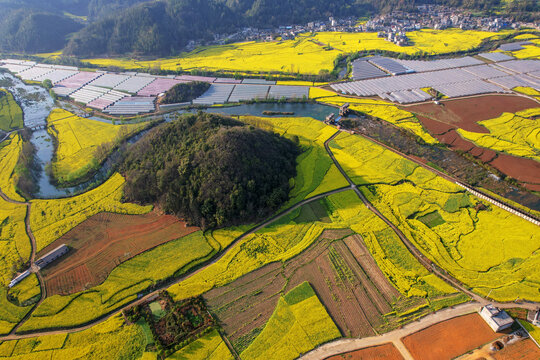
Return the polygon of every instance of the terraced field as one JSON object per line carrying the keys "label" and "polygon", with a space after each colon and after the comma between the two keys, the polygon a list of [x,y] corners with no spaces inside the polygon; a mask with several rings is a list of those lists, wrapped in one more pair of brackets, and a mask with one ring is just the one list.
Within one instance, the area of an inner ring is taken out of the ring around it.
{"label": "terraced field", "polygon": [[[362,185],[362,191],[376,207],[402,231],[425,254],[437,264],[477,292],[500,301],[511,301],[518,297],[534,301],[540,299],[536,269],[539,259],[536,250],[540,244],[540,235],[535,225],[487,203],[487,210],[482,210],[479,199],[466,193],[458,186],[364,139],[345,134],[336,137],[334,151],[337,159],[358,185]],[[438,215],[435,222],[422,222],[425,216],[436,211]]]}
{"label": "terraced field", "polygon": [[94,171],[119,142],[145,128],[149,124],[143,123],[124,125],[114,125],[99,121],[79,117],[63,109],[54,109],[50,114],[47,120],[47,130],[56,140],[55,156],[52,165],[52,172],[55,179],[61,183],[69,184],[87,176],[90,172]]}
{"label": "terraced field", "polygon": [[350,103],[350,109],[358,112],[384,120],[398,127],[411,132],[422,139],[425,142],[429,144],[435,144],[439,142],[429,134],[418,120],[413,114],[390,103],[380,100],[353,98],[342,96],[328,90],[317,88],[310,88],[310,98],[315,99],[319,102],[327,104],[340,106],[346,103]]}

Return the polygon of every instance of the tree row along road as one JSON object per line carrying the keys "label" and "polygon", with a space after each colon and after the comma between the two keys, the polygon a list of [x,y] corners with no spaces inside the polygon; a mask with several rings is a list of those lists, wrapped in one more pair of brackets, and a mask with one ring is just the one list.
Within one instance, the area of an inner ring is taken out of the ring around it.
{"label": "tree row along road", "polygon": [[[328,144],[339,135],[340,131],[338,131],[323,143],[326,151],[340,172],[349,183],[349,186],[323,193],[304,200],[282,211],[244,233],[238,237],[225,248],[216,256],[189,273],[166,282],[148,294],[136,300],[130,302],[94,320],[83,325],[66,328],[45,329],[23,334],[15,334],[16,330],[28,319],[36,308],[45,299],[45,292],[44,283],[41,275],[37,272],[43,295],[40,300],[7,336],[0,337],[0,341],[36,337],[34,336],[63,333],[70,333],[84,330],[104,321],[126,309],[135,305],[144,303],[151,297],[173,285],[183,281],[206,269],[224,257],[233,246],[246,237],[260,230],[302,206],[325,197],[348,190],[353,190],[366,207],[385,222],[396,234],[417,260],[429,271],[442,279],[460,291],[465,293],[480,304],[486,304],[490,301],[483,298],[462,286],[459,281],[437,267],[418,250],[395,225],[377,210],[365,197],[338,162]],[[35,258],[35,241],[29,225],[30,203],[18,202],[9,199],[0,191],[0,196],[11,203],[26,204],[28,208],[26,220],[27,230],[32,242],[32,265]],[[491,302],[499,307],[505,308],[518,306],[529,309],[536,309],[540,303],[510,304]],[[368,137],[364,136],[369,140],[373,141],[413,161],[413,159],[383,144]],[[419,162],[414,162],[445,177],[450,178],[445,174],[441,173]]]}

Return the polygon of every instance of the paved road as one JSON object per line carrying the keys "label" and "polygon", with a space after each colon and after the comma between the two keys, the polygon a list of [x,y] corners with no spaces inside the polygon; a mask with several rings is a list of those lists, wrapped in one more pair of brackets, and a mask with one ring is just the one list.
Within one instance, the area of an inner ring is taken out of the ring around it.
{"label": "paved road", "polygon": [[43,302],[46,297],[46,289],[43,277],[39,270],[39,267],[35,264],[36,250],[37,249],[36,240],[33,233],[31,229],[30,221],[31,203],[29,202],[21,202],[13,200],[3,193],[0,188],[0,197],[6,201],[10,203],[22,205],[26,205],[27,209],[25,219],[25,226],[26,232],[29,238],[31,243],[30,268],[31,272],[35,273],[38,279],[41,291],[41,298],[23,318],[11,331],[8,335],[13,335],[17,330],[31,315],[36,308]]}
{"label": "paved road", "polygon": [[358,339],[341,339],[322,345],[299,358],[303,360],[315,360],[324,359],[331,356],[360,349],[389,343],[393,343],[398,349],[406,360],[414,360],[411,355],[402,343],[401,339],[406,336],[443,321],[459,316],[475,312],[480,309],[481,304],[475,302],[471,302],[442,310],[424,317],[399,329],[377,336]]}

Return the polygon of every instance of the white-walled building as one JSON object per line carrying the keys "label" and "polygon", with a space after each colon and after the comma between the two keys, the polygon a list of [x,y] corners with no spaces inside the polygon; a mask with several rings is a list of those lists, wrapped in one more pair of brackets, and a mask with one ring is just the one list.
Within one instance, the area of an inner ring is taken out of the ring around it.
{"label": "white-walled building", "polygon": [[481,316],[486,322],[495,332],[499,332],[506,329],[510,327],[514,322],[513,318],[508,315],[504,310],[501,310],[490,304],[489,304],[481,308],[480,313]]}

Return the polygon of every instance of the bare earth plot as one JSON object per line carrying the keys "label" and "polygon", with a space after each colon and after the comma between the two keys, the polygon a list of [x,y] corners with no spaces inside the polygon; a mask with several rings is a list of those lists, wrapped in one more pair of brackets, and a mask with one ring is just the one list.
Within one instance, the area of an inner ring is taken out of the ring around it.
{"label": "bare earth plot", "polygon": [[41,256],[62,244],[67,244],[70,248],[69,254],[44,269],[43,273],[48,295],[60,294],[65,295],[81,291],[101,283],[117,265],[149,249],[199,230],[197,227],[188,227],[186,223],[173,216],[159,214],[153,212],[143,215],[127,215],[108,213],[100,213],[91,217],[42,250],[37,257]]}
{"label": "bare earth plot", "polygon": [[490,149],[479,147],[472,142],[461,137],[456,131],[459,127],[464,130],[480,133],[490,133],[487,129],[476,122],[498,117],[504,112],[515,113],[526,109],[538,107],[538,103],[525,97],[512,95],[488,95],[463,99],[441,101],[441,105],[429,104],[423,104],[408,106],[407,110],[413,112],[432,135],[455,150],[460,150],[468,153],[517,180],[524,183],[524,186],[532,190],[540,190],[540,163],[534,160],[496,152]]}
{"label": "bare earth plot", "polygon": [[479,315],[478,312],[444,321],[412,334],[403,338],[402,341],[409,351],[415,360],[449,360],[466,353],[498,338],[504,334],[494,332]]}

